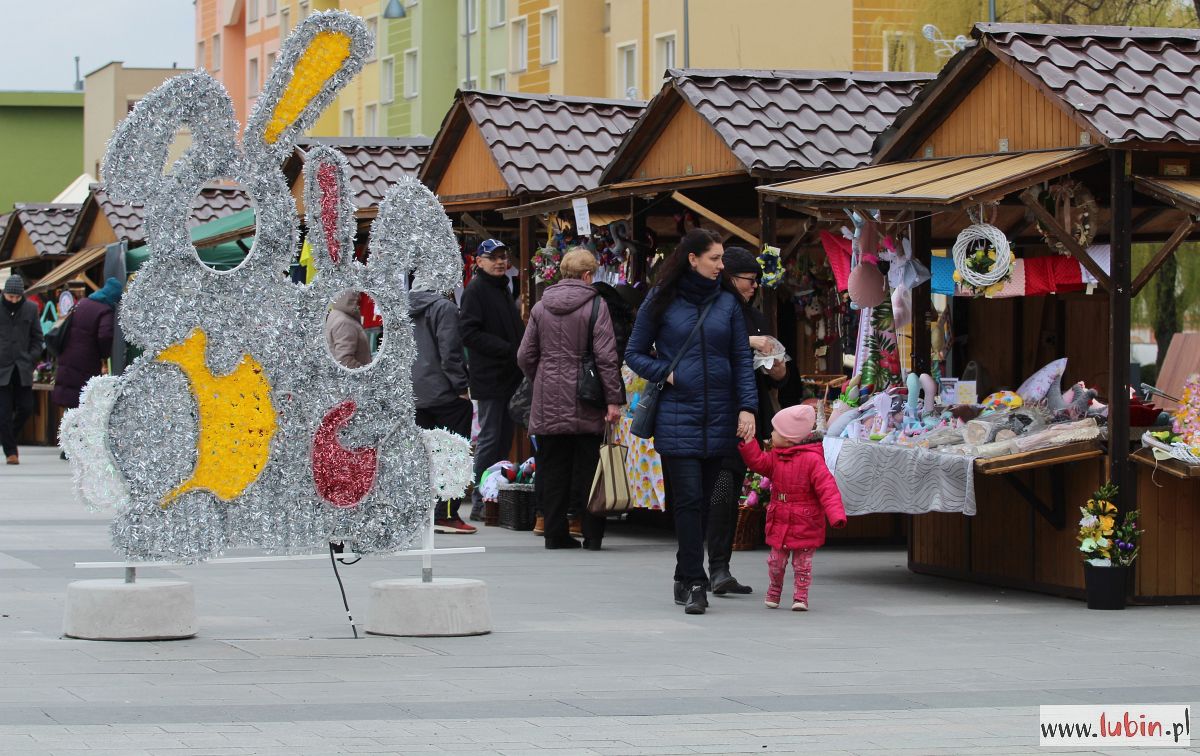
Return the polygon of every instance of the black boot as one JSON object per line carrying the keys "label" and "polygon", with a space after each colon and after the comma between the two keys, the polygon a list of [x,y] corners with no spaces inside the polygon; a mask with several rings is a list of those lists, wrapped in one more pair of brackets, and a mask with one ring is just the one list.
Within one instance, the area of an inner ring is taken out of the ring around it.
{"label": "black boot", "polygon": [[569,536],[561,536],[557,537],[548,535],[545,538],[545,549],[577,549],[582,546],[579,541]]}
{"label": "black boot", "polygon": [[708,606],[707,595],[703,584],[695,584],[689,589],[685,606],[685,613],[691,615],[700,615],[704,614]]}
{"label": "black boot", "polygon": [[585,538],[583,542],[583,548],[587,550],[598,551],[602,550],[602,543],[600,539],[591,539]]}
{"label": "black boot", "polygon": [[712,586],[712,590],[714,594],[720,596],[728,594],[733,594],[744,595],[752,593],[752,587],[741,584],[732,576],[728,568],[716,568],[711,571],[710,581]]}
{"label": "black boot", "polygon": [[682,606],[687,603],[688,593],[686,586],[681,580],[675,580],[673,586],[673,590],[674,600],[676,604]]}

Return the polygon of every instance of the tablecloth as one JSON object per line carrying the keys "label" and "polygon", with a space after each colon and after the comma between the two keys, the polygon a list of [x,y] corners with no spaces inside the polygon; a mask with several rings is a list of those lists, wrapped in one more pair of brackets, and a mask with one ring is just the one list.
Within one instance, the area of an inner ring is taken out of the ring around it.
{"label": "tablecloth", "polygon": [[919,448],[836,439],[825,439],[825,458],[836,479],[847,515],[882,513],[920,514],[930,512],[956,512],[968,515],[976,514],[973,457],[940,454]]}

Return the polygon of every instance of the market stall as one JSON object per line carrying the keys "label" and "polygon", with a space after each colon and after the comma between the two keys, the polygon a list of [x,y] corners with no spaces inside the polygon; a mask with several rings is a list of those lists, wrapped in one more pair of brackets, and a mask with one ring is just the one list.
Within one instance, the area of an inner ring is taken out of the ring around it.
{"label": "market stall", "polygon": [[[735,70],[670,70],[663,85],[615,153],[596,188],[553,197],[502,210],[501,216],[514,219],[537,218],[575,229],[575,206],[586,206],[594,234],[583,240],[594,245],[602,259],[617,257],[621,281],[643,287],[652,279],[654,262],[692,225],[718,230],[730,243],[763,252],[764,221],[756,188],[761,183],[861,166],[870,160],[872,142],[915,97],[929,76],[924,74]],[[809,332],[802,312],[813,300],[799,279],[805,265],[794,265],[785,282],[784,270],[763,277],[768,289],[760,303],[795,362],[794,395],[799,398],[803,385],[800,375],[820,372],[816,356],[817,331]],[[623,434],[631,449],[630,483],[642,508],[661,509],[661,469],[651,444]],[[784,258],[817,259],[816,237],[807,221],[793,216],[774,226]],[[856,517],[847,529],[831,532],[832,539],[902,539],[904,521],[896,514]],[[604,228],[593,220],[598,217],[621,220]],[[841,307],[841,299],[832,291],[831,312]],[[818,338],[837,341],[832,329]],[[628,394],[637,395],[637,385],[631,382]]]}
{"label": "market stall", "polygon": [[[1140,509],[1145,535],[1133,596],[1142,601],[1200,600],[1200,538],[1190,526],[1200,491],[1184,481],[1170,505],[1131,464],[1130,358],[1130,300],[1181,242],[1196,236],[1194,205],[1163,201],[1166,181],[1191,175],[1200,131],[1166,111],[1180,91],[1147,71],[1159,69],[1189,79],[1200,64],[1199,34],[1192,30],[980,24],[973,31],[975,44],[958,54],[882,139],[872,167],[764,187],[761,194],[781,218],[793,213],[854,229],[846,246],[826,238],[826,251],[860,309],[856,369],[868,391],[845,391],[831,421],[826,456],[848,498],[847,512],[868,501],[878,511],[913,512],[908,565],[914,571],[1079,596],[1084,586],[1075,514],[1108,479],[1121,491],[1112,501],[1123,511]],[[1143,271],[1132,271],[1130,245],[1135,239],[1160,245]],[[894,365],[882,360],[883,344],[900,354]],[[1131,66],[1131,50],[1147,65]],[[894,275],[910,267],[915,276]]]}

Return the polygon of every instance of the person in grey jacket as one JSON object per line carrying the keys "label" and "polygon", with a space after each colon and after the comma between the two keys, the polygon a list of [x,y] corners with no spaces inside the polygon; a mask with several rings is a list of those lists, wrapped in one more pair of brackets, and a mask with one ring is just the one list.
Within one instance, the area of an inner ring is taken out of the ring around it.
{"label": "person in grey jacket", "polygon": [[373,360],[368,339],[361,321],[358,292],[346,291],[336,297],[325,322],[325,337],[330,354],[338,363],[349,369],[357,369],[371,364]]}
{"label": "person in grey jacket", "polygon": [[[445,295],[429,290],[416,290],[409,293],[409,304],[417,349],[417,359],[413,367],[413,377],[417,426],[426,429],[442,428],[470,439],[473,409],[469,396],[468,379],[459,327],[458,308]],[[435,530],[440,533],[471,534],[476,532],[476,528],[463,521],[457,512],[463,500],[456,499],[439,503],[435,519]]]}
{"label": "person in grey jacket", "polygon": [[0,445],[9,465],[19,465],[17,441],[21,428],[34,411],[33,382],[33,370],[43,350],[43,339],[37,306],[26,298],[23,280],[19,275],[12,275],[5,281],[0,312]]}

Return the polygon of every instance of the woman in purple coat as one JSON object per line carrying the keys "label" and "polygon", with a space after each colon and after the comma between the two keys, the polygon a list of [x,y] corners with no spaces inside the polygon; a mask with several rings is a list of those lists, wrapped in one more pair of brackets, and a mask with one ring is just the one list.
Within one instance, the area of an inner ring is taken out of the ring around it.
{"label": "woman in purple coat", "polygon": [[111,357],[115,322],[116,308],[122,293],[122,284],[116,277],[109,277],[102,288],[76,304],[71,314],[71,321],[63,349],[58,358],[54,389],[51,398],[54,403],[64,408],[78,408],[81,389],[89,380],[102,373],[102,364]]}
{"label": "woman in purple coat", "polygon": [[[605,424],[618,420],[621,383],[613,326],[607,306],[591,283],[598,265],[593,252],[579,247],[565,254],[560,267],[563,280],[547,289],[540,301],[533,307],[518,353],[518,365],[533,384],[529,432],[536,437],[535,497],[545,516],[545,545],[546,549],[577,548],[581,545],[569,533],[568,510],[586,513],[588,495],[599,458],[599,449]],[[579,401],[576,391],[582,357],[586,353],[593,313],[595,318],[591,334],[592,348],[607,407],[593,407]],[[599,551],[604,533],[604,517],[583,514],[583,547]]]}

